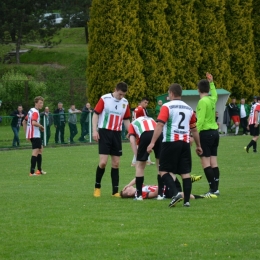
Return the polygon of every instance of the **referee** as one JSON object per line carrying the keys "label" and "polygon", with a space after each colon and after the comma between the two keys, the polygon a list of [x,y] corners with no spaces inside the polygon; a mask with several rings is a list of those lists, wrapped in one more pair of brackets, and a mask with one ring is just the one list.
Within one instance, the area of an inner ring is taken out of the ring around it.
{"label": "referee", "polygon": [[[198,85],[198,89],[200,97],[196,110],[197,118],[197,129],[199,133],[201,145],[203,152],[201,156],[201,160],[202,166],[204,170],[205,175],[208,181],[210,190],[204,195],[211,194],[220,195],[218,188],[219,182],[219,178],[220,174],[217,162],[217,152],[219,143],[219,139],[218,126],[216,122],[215,117],[216,109],[215,111],[216,104],[218,97],[217,92],[215,86],[213,82],[213,76],[207,72],[206,77],[208,79],[203,79],[199,81]],[[209,91],[211,91],[211,96],[209,96]]]}

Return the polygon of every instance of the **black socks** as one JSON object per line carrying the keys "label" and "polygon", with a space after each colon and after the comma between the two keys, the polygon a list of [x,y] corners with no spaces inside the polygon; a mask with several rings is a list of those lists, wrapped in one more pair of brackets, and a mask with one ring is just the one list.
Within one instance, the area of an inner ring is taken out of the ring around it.
{"label": "black socks", "polygon": [[119,169],[117,168],[111,168],[111,172],[112,188],[112,195],[116,194],[117,192],[118,194],[119,178]]}
{"label": "black socks", "polygon": [[36,156],[32,156],[31,159],[31,164],[30,173],[33,174],[36,166],[37,158]]}
{"label": "black socks", "polygon": [[39,171],[43,170],[41,169],[42,159],[42,155],[40,154],[38,154],[37,159],[37,167]]}
{"label": "black socks", "polygon": [[98,165],[96,172],[96,177],[95,188],[101,188],[101,181],[105,171],[105,167],[104,169],[101,169]]}
{"label": "black socks", "polygon": [[212,169],[214,174],[215,186],[216,190],[218,190],[219,184],[219,175],[220,177],[219,168],[217,167],[213,168]]}
{"label": "black socks", "polygon": [[185,178],[187,179],[183,179],[183,183],[184,199],[184,205],[187,202],[189,202],[191,192],[192,186],[191,178]]}
{"label": "black socks", "polygon": [[214,178],[214,174],[213,170],[210,166],[205,168],[204,167],[204,172],[207,179],[210,187],[210,191],[213,192],[217,191],[216,190],[215,182]]}
{"label": "black socks", "polygon": [[137,197],[142,196],[142,188],[144,180],[144,176],[140,177],[136,177],[136,187]]}
{"label": "black socks", "polygon": [[163,196],[164,192],[164,184],[162,180],[162,178],[158,173],[157,177],[158,187],[158,195]]}
{"label": "black socks", "polygon": [[256,144],[257,143],[253,140],[251,140],[249,144],[247,146],[248,150],[252,145],[254,150],[255,150]]}

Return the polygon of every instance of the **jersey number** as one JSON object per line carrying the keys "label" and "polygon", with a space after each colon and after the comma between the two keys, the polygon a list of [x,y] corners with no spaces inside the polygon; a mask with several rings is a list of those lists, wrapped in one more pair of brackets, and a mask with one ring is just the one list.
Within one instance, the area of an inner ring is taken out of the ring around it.
{"label": "jersey number", "polygon": [[185,127],[180,124],[184,121],[185,117],[185,113],[181,112],[179,112],[179,115],[182,117],[178,125],[178,129],[184,129]]}

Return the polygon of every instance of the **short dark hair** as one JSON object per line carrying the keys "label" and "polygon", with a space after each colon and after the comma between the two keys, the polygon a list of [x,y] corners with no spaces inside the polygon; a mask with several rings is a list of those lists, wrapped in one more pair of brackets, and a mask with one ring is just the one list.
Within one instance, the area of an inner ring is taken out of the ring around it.
{"label": "short dark hair", "polygon": [[146,97],[143,97],[141,100],[141,102],[145,101],[149,101],[150,100]]}
{"label": "short dark hair", "polygon": [[44,98],[40,96],[36,96],[38,97],[35,97],[34,102],[35,104],[39,102],[40,100],[43,101],[44,101]]}
{"label": "short dark hair", "polygon": [[259,96],[256,98],[258,102],[259,100],[260,102],[260,96]]}
{"label": "short dark hair", "polygon": [[173,93],[175,97],[181,97],[182,93],[182,89],[181,85],[180,85],[176,83],[175,83],[169,86],[169,92]]}
{"label": "short dark hair", "polygon": [[209,93],[210,87],[209,81],[207,79],[203,79],[199,81],[198,84],[198,88],[200,93]]}
{"label": "short dark hair", "polygon": [[123,92],[127,92],[128,88],[128,85],[124,82],[120,82],[116,85],[116,89],[117,91],[121,90]]}

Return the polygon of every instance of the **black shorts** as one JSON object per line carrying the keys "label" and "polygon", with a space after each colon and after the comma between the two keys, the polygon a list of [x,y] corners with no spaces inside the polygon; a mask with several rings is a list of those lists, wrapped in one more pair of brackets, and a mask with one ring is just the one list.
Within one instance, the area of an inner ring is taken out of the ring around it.
{"label": "black shorts", "polygon": [[41,138],[31,138],[30,140],[32,145],[32,149],[41,149],[42,147],[42,142]]}
{"label": "black shorts", "polygon": [[98,143],[99,147],[99,154],[110,155],[118,156],[122,156],[122,146],[121,135],[121,131],[115,131],[104,129],[99,129],[99,136],[100,138]]}
{"label": "black shorts", "polygon": [[[153,131],[149,131],[145,132],[141,135],[139,145],[138,144],[137,156],[136,160],[139,161],[147,161],[148,157],[149,157],[149,153],[147,152],[147,148],[151,142],[154,131],[152,130]],[[163,137],[162,134],[161,135],[157,140],[153,149],[153,150],[155,154],[155,158],[159,159],[160,152],[162,140]]]}
{"label": "black shorts", "polygon": [[190,144],[183,141],[176,141],[172,142],[163,142],[161,146],[161,150],[159,162],[160,162],[159,167],[159,171],[166,172],[171,172],[175,174],[183,174],[190,173],[192,164]]}
{"label": "black shorts", "polygon": [[249,125],[249,129],[251,137],[252,136],[259,136],[259,124],[258,127],[254,127],[256,126],[254,124],[250,124],[252,125]]}
{"label": "black shorts", "polygon": [[201,147],[203,151],[203,154],[199,156],[204,157],[217,156],[217,151],[219,143],[219,134],[217,130],[207,130],[199,132],[200,138]]}

